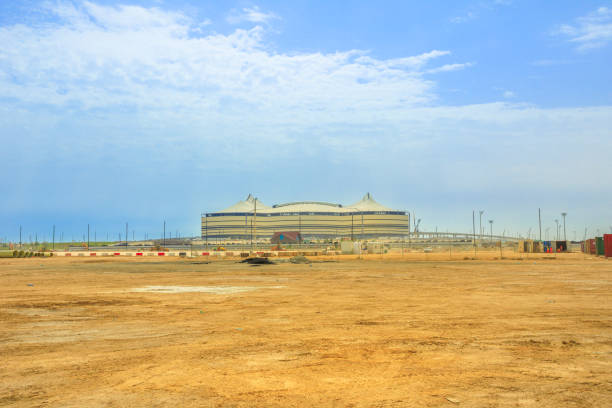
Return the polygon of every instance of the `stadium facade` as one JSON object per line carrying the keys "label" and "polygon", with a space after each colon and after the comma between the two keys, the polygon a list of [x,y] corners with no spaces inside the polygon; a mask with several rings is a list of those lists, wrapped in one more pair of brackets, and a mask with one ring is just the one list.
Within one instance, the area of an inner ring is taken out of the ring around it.
{"label": "stadium facade", "polygon": [[375,237],[383,237],[406,236],[409,231],[409,214],[404,211],[394,210],[377,203],[368,192],[360,201],[348,206],[323,202],[296,202],[267,206],[249,194],[247,198],[230,207],[218,212],[202,214],[201,223],[202,239],[252,240],[255,235],[259,239],[270,239],[276,232],[297,231],[303,237],[307,239],[349,237],[356,239]]}

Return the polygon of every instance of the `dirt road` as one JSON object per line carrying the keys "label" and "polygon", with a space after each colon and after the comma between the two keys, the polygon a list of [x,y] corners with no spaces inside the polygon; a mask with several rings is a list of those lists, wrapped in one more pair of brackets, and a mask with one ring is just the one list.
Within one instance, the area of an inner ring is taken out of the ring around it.
{"label": "dirt road", "polygon": [[202,259],[0,259],[0,406],[21,407],[176,406],[287,407],[291,406],[416,407],[612,407],[612,261],[569,254],[550,259],[425,261],[416,259],[358,260],[293,265],[287,263],[254,267],[229,261],[202,263]]}

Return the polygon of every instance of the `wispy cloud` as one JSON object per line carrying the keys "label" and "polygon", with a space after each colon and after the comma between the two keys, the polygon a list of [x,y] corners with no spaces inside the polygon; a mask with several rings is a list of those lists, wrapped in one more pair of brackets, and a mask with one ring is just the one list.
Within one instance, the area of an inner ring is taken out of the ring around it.
{"label": "wispy cloud", "polygon": [[515,97],[516,96],[515,92],[508,90],[507,90],[503,92],[503,97],[507,99],[510,99]]}
{"label": "wispy cloud", "polygon": [[[0,58],[0,87],[4,96],[18,103],[79,109],[96,109],[127,106],[160,110],[200,112],[207,115],[220,114],[249,106],[256,110],[294,109],[323,106],[329,111],[347,109],[347,100],[353,101],[348,105],[381,109],[397,105],[426,104],[436,99],[432,92],[433,83],[423,78],[426,67],[432,60],[448,55],[450,51],[434,50],[417,55],[390,59],[377,59],[360,50],[329,53],[282,53],[270,51],[263,39],[264,28],[237,29],[228,34],[191,35],[202,23],[182,13],[135,6],[107,6],[86,2],[77,5],[70,3],[55,3],[49,10],[55,14],[54,21],[38,25],[17,25],[0,27],[0,43],[4,44]],[[263,16],[254,16],[260,22]]]}
{"label": "wispy cloud", "polygon": [[544,67],[545,66],[565,65],[568,64],[572,63],[572,61],[563,59],[541,59],[532,62],[531,65]]}
{"label": "wispy cloud", "polygon": [[512,0],[481,0],[469,6],[467,10],[462,14],[454,16],[449,19],[451,23],[459,24],[466,23],[472,20],[479,18],[482,13],[488,10],[493,10],[499,7],[512,5]]}
{"label": "wispy cloud", "polygon": [[575,24],[563,24],[553,31],[553,35],[559,35],[567,37],[570,42],[577,44],[577,49],[583,51],[603,47],[612,41],[612,9],[605,7],[601,7],[587,15],[577,18]]}
{"label": "wispy cloud", "polygon": [[452,71],[461,70],[465,68],[473,66],[474,64],[470,62],[466,63],[458,63],[448,64],[435,68],[430,69],[426,71],[426,72],[430,74],[444,72],[448,72]]}
{"label": "wispy cloud", "polygon": [[450,19],[451,22],[454,23],[458,24],[467,22],[476,18],[477,14],[473,11],[469,11],[464,14],[465,15],[455,16]]}
{"label": "wispy cloud", "polygon": [[272,20],[281,18],[273,12],[267,12],[261,11],[258,5],[250,8],[244,8],[240,10],[232,10],[228,16],[227,15],[226,21],[231,24],[240,24],[246,22],[256,23],[259,24],[263,23],[267,23]]}

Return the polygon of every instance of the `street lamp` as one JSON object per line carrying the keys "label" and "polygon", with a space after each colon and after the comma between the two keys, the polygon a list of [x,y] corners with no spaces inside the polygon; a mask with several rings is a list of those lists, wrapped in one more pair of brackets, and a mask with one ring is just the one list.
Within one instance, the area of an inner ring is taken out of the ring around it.
{"label": "street lamp", "polygon": [[564,239],[566,242],[566,217],[567,213],[566,212],[562,212],[561,214],[563,218],[563,223]]}

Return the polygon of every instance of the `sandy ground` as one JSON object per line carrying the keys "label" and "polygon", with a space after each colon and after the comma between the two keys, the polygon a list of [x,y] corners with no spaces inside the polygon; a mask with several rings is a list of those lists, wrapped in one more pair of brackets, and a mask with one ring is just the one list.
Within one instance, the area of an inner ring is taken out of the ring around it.
{"label": "sandy ground", "polygon": [[279,264],[254,267],[225,260],[204,264],[201,259],[0,259],[0,406],[91,407],[160,406],[237,407],[344,406],[363,407],[612,407],[612,261],[580,254],[495,260],[492,252],[488,259],[465,260],[462,253],[453,261],[445,260],[446,254],[412,254],[410,258],[371,257],[365,260],[336,257],[339,262],[314,263],[310,265]]}

